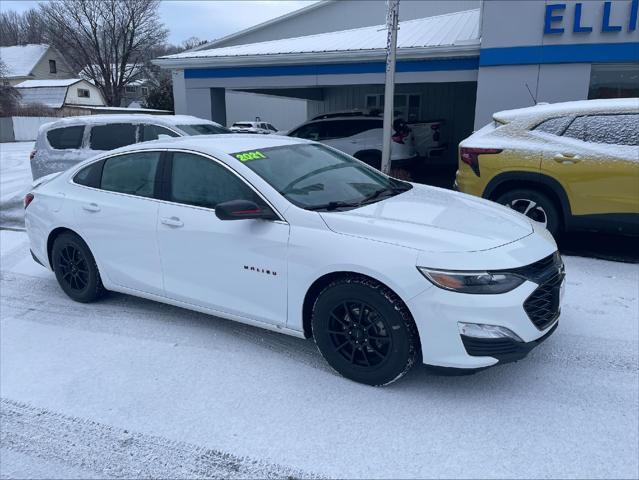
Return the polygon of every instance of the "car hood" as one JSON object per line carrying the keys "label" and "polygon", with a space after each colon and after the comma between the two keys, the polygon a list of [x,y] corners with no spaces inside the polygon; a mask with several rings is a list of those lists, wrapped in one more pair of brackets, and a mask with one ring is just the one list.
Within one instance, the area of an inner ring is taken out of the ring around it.
{"label": "car hood", "polygon": [[329,229],[337,233],[361,237],[430,252],[462,252],[488,250],[510,243],[532,234],[533,230],[532,224],[526,217],[495,203],[467,195],[438,188],[415,184],[411,190],[387,199],[349,211],[320,213]]}

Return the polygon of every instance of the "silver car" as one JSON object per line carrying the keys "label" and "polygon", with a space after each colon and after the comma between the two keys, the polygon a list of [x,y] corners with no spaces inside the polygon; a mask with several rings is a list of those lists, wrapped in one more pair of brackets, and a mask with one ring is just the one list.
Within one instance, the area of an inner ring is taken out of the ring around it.
{"label": "silver car", "polygon": [[217,123],[192,116],[180,115],[155,115],[135,114],[115,115],[97,115],[65,118],[45,124],[40,127],[34,149],[31,153],[30,158],[32,176],[34,180],[49,174],[65,170],[71,166],[100,153],[136,143],[153,140],[164,137],[174,137],[231,133],[227,128]]}

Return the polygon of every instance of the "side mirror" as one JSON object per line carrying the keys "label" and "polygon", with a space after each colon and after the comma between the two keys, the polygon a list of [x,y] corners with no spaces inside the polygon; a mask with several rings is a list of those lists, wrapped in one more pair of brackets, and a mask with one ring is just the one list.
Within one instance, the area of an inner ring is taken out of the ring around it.
{"label": "side mirror", "polygon": [[221,220],[232,220],[255,219],[273,220],[277,218],[273,211],[267,207],[261,207],[252,201],[244,200],[233,200],[218,204],[215,209],[216,216]]}

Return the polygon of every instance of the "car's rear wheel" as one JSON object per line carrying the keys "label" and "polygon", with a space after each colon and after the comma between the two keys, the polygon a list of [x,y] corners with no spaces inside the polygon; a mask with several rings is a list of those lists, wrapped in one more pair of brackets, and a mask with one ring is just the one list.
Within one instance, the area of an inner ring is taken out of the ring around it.
{"label": "car's rear wheel", "polygon": [[313,336],[319,350],[330,365],[340,374],[354,381],[377,386],[389,384],[397,380],[406,374],[419,357],[419,344],[417,331],[413,320],[407,308],[394,292],[369,278],[353,276],[336,280],[323,289],[316,300],[312,314],[312,324]]}
{"label": "car's rear wheel", "polygon": [[540,223],[544,224],[549,231],[555,236],[561,231],[561,219],[557,208],[552,200],[546,194],[530,189],[516,189],[500,195],[496,201]]}
{"label": "car's rear wheel", "polygon": [[57,281],[65,293],[73,300],[84,303],[92,302],[103,296],[105,290],[94,258],[89,248],[83,240],[77,235],[69,232],[61,234],[55,239],[52,250],[52,262]]}

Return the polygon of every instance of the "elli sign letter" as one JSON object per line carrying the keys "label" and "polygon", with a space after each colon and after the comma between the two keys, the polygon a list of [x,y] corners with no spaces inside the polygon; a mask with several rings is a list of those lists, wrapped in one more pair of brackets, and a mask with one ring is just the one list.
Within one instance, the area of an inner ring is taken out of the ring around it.
{"label": "elli sign letter", "polygon": [[[613,1],[607,1],[603,2],[601,12],[601,32],[621,32],[625,26],[629,33],[637,29],[637,22],[639,10],[639,0],[632,0],[627,11],[628,15],[628,21],[623,25],[617,25],[611,24],[611,13],[613,9]],[[563,34],[565,30],[564,25],[564,17],[566,17],[566,13],[567,4],[563,3],[545,5],[544,26],[544,34]],[[572,29],[573,33],[589,33],[593,31],[593,25],[583,25],[582,20],[583,2],[579,2],[574,4],[572,20]],[[588,8],[592,8],[592,5],[596,2],[587,2]]]}

